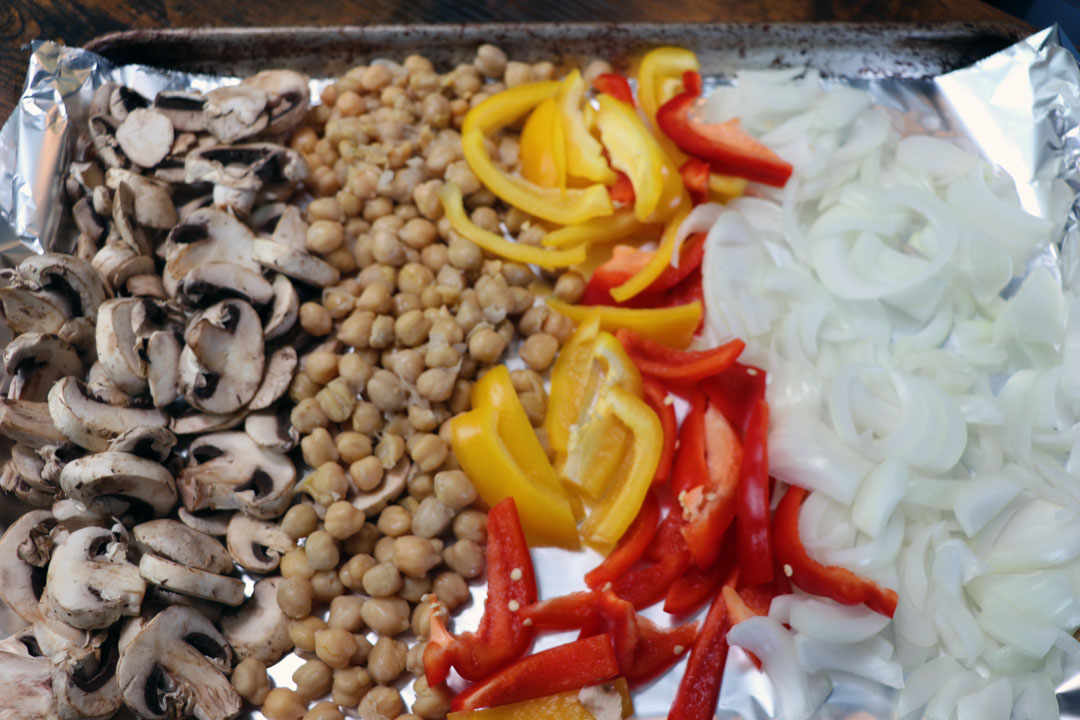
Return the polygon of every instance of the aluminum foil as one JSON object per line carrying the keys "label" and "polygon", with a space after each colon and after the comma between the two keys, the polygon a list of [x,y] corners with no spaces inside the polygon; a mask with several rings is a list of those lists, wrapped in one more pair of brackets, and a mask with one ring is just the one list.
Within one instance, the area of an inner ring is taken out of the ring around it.
{"label": "aluminum foil", "polygon": [[[967,68],[932,79],[892,78],[877,79],[833,78],[829,81],[866,88],[879,104],[894,109],[897,121],[912,131],[952,137],[996,163],[1013,176],[1022,205],[1031,212],[1061,222],[1060,241],[1037,261],[1051,264],[1065,283],[1074,283],[1080,270],[1080,71],[1059,28],[1053,26]],[[30,253],[69,246],[72,239],[62,193],[64,168],[95,88],[108,81],[124,83],[149,97],[164,89],[208,89],[238,81],[233,77],[177,73],[140,66],[116,66],[90,52],[41,40],[33,45],[26,86],[15,110],[0,132],[0,268],[13,266]],[[728,659],[718,713],[719,718],[765,719],[772,716],[774,705],[771,687],[740,650],[734,648]],[[895,693],[856,679],[836,678],[832,695],[815,717],[895,719]],[[600,556],[590,551],[575,553],[545,547],[534,552],[542,598],[581,589],[583,574],[597,564]],[[685,661],[634,695],[638,717],[665,717],[685,667]],[[1064,718],[1080,716],[1080,668],[1059,687],[1058,695]],[[486,592],[480,584],[473,588],[473,602],[455,617],[457,630],[477,626]],[[271,670],[276,682],[284,685],[302,660],[291,655]],[[540,637],[536,647],[540,650],[569,640],[570,634]],[[671,619],[655,606],[644,613],[663,626]],[[10,521],[14,507],[0,503],[0,522]],[[313,98],[330,79],[312,79]],[[711,77],[708,82],[726,82],[727,78]]]}

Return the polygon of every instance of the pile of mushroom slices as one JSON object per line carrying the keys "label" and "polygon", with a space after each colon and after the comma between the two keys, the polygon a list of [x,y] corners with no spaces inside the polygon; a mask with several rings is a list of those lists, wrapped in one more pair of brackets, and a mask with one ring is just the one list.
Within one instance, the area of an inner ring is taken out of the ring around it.
{"label": "pile of mushroom slices", "polygon": [[308,171],[303,158],[279,143],[308,111],[307,79],[289,71],[269,71],[209,94],[163,93],[152,102],[121,86],[104,86],[95,97],[88,139],[80,143],[67,183],[79,232],[75,255],[49,253],[30,257],[0,276],[0,345],[4,346],[0,409],[0,439],[10,443],[10,458],[0,473],[0,487],[33,507],[0,537],[0,597],[30,625],[0,643],[0,688],[5,718],[108,718],[125,703],[141,718],[231,719],[241,711],[241,700],[227,678],[234,663],[251,656],[272,665],[291,647],[285,618],[276,602],[277,577],[259,580],[248,598],[236,568],[265,575],[295,543],[272,521],[292,504],[298,472],[287,454],[299,439],[278,401],[287,391],[298,363],[295,348],[309,342],[296,321],[301,296],[311,297],[338,280],[338,270],[304,251],[306,226],[298,209],[286,203]]}

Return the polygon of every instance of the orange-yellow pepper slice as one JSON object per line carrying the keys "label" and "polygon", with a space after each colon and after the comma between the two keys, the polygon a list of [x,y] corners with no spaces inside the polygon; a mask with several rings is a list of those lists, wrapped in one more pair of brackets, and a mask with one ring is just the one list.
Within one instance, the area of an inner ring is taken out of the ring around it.
{"label": "orange-yellow pepper slice", "polygon": [[577,422],[582,400],[582,394],[589,383],[592,372],[593,347],[600,328],[600,315],[598,309],[587,309],[578,321],[578,327],[571,339],[561,349],[552,368],[548,406],[544,424],[550,445],[557,455],[566,453],[570,426]]}
{"label": "orange-yellow pepper slice", "polygon": [[616,179],[615,174],[610,168],[602,153],[602,146],[590,132],[584,108],[586,85],[579,70],[574,69],[564,78],[557,100],[565,134],[567,172],[572,176],[607,185],[614,183]]}
{"label": "orange-yellow pepper slice", "polygon": [[582,537],[588,542],[602,546],[613,546],[623,534],[636,516],[649,489],[661,453],[663,442],[663,429],[655,412],[639,397],[617,386],[605,387],[597,399],[597,411],[602,414],[610,410],[630,431],[632,438],[612,486],[597,505],[591,511],[581,527]]}
{"label": "orange-yellow pepper slice", "polygon": [[553,545],[574,549],[580,545],[574,516],[569,501],[557,492],[534,481],[516,460],[499,432],[499,411],[493,406],[482,406],[455,417],[450,424],[451,444],[457,459],[483,499],[491,506],[510,496],[514,497],[523,528],[530,545]]}
{"label": "orange-yellow pepper slice", "polygon": [[555,298],[549,298],[547,302],[551,308],[579,323],[592,312],[599,312],[600,326],[608,332],[624,328],[632,330],[645,337],[675,348],[684,348],[691,342],[699,324],[703,309],[699,301],[666,308],[638,309],[609,306],[588,306],[570,305]]}
{"label": "orange-yellow pepper slice", "polygon": [[597,413],[579,425],[572,426],[568,441],[568,451],[560,466],[560,472],[569,485],[593,501],[599,500],[606,491],[621,465],[632,440],[632,433],[613,412]]}
{"label": "orange-yellow pepper slice", "polygon": [[470,109],[464,120],[461,131],[463,135],[474,130],[486,134],[514,123],[546,99],[557,97],[561,86],[560,81],[546,81],[523,84],[491,96],[476,106]]}
{"label": "orange-yellow pepper slice", "polygon": [[547,233],[542,240],[542,246],[560,248],[570,247],[581,244],[591,245],[615,241],[635,234],[640,231],[654,227],[640,223],[631,208],[623,208],[608,216],[595,218],[586,222],[560,228]]}
{"label": "orange-yellow pepper slice", "polygon": [[555,99],[549,98],[542,101],[530,114],[522,130],[519,141],[520,151],[521,172],[525,179],[542,187],[565,189],[567,181],[567,158],[566,145],[560,109]]}
{"label": "orange-yellow pepper slice", "polygon": [[748,182],[745,178],[712,172],[710,172],[709,177],[708,188],[711,195],[723,202],[742,196],[745,192]]}
{"label": "orange-yellow pepper slice", "polygon": [[499,257],[526,264],[535,264],[545,268],[561,268],[581,263],[586,259],[587,253],[586,248],[582,246],[559,250],[548,250],[507,240],[503,237],[474,224],[465,213],[461,191],[457,186],[451,183],[445,183],[440,191],[440,198],[447,218],[452,228],[461,235],[471,240],[483,249]]}
{"label": "orange-yellow pepper slice", "polygon": [[[573,690],[536,699],[473,711],[452,712],[447,715],[447,720],[595,720],[595,716],[578,701],[580,690]],[[629,718],[635,713],[626,679],[620,677],[613,682],[614,688],[620,695],[622,704],[621,718]]]}
{"label": "orange-yellow pepper slice", "polygon": [[701,70],[697,56],[688,49],[673,47],[660,47],[649,52],[642,59],[639,65],[637,78],[638,82],[637,96],[639,104],[647,118],[651,127],[669,159],[677,167],[681,167],[688,157],[659,129],[655,119],[657,110],[670,98],[682,91],[682,78],[684,72]]}
{"label": "orange-yellow pepper slice", "polygon": [[676,243],[679,227],[689,214],[692,204],[688,195],[684,189],[681,194],[679,204],[674,214],[668,220],[658,248],[649,263],[640,271],[621,285],[614,288],[610,291],[611,296],[618,302],[625,302],[644,290],[669,266],[676,248]]}

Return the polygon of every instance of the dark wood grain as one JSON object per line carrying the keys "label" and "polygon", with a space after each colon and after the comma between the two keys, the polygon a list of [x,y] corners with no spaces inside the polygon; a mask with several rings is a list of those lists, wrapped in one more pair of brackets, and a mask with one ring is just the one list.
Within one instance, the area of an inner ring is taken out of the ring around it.
{"label": "dark wood grain", "polygon": [[229,0],[84,0],[78,3],[61,0],[0,0],[0,118],[6,118],[22,90],[29,53],[27,43],[36,38],[52,39],[78,46],[103,33],[127,29],[163,27],[331,25],[378,23],[581,21],[629,22],[634,21],[693,22],[706,21],[746,22],[787,21],[891,21],[931,23],[954,21],[1003,21],[1027,29],[1022,22],[978,0],[684,0],[675,3],[670,0],[339,0],[333,3],[316,0],[261,0],[248,2]]}

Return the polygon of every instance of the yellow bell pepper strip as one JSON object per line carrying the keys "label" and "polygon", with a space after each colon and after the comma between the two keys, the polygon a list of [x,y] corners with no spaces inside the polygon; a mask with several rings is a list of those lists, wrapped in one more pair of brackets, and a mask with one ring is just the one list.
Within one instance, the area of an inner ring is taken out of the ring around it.
{"label": "yellow bell pepper strip", "polygon": [[[531,700],[474,711],[451,712],[447,716],[447,720],[595,720],[595,716],[579,701],[580,690],[573,690]],[[634,710],[627,681],[620,676],[611,684],[621,699],[621,717],[625,719],[633,716]]]}
{"label": "yellow bell pepper strip", "polygon": [[[567,170],[570,175],[606,185],[610,185],[615,182],[616,177],[603,156],[601,144],[590,133],[583,109],[586,89],[586,85],[579,70],[575,69],[564,78],[557,100],[565,136]],[[523,133],[522,137],[523,151],[525,138]]]}
{"label": "yellow bell pepper strip", "polygon": [[440,197],[446,216],[454,230],[475,243],[484,250],[500,257],[525,264],[534,264],[549,269],[566,267],[584,262],[587,255],[586,246],[581,246],[559,250],[549,250],[510,241],[474,224],[465,213],[461,191],[455,184],[447,183],[440,189]]}
{"label": "yellow bell pepper strip", "polygon": [[593,508],[581,527],[581,533],[586,541],[605,546],[613,546],[628,528],[637,514],[648,492],[662,451],[663,431],[659,418],[641,398],[617,386],[612,386],[604,389],[597,399],[597,411],[603,413],[610,409],[631,432],[632,438],[613,484],[600,503]]}
{"label": "yellow bell pepper strip", "polygon": [[638,70],[638,101],[669,160],[676,167],[680,167],[688,157],[679,150],[677,146],[659,130],[655,120],[657,111],[663,103],[682,91],[682,74],[687,71],[698,71],[700,67],[697,57],[691,50],[673,47],[661,47],[651,51],[642,58]]}
{"label": "yellow bell pepper strip", "polygon": [[672,208],[661,201],[681,190],[681,179],[677,170],[670,162],[655,136],[644,124],[634,108],[606,94],[597,96],[599,111],[597,121],[603,143],[609,153],[613,167],[627,175],[634,190],[634,215],[642,223],[666,219]]}
{"label": "yellow bell pepper strip", "polygon": [[744,194],[749,181],[744,178],[713,172],[709,173],[708,188],[711,195],[717,199],[723,202],[742,196]]}
{"label": "yellow bell pepper strip", "polygon": [[589,382],[593,367],[592,363],[593,349],[600,327],[600,312],[597,308],[581,314],[575,333],[559,352],[551,372],[551,384],[547,411],[544,423],[550,445],[557,455],[566,455],[570,426],[577,422],[582,400],[583,390]]}
{"label": "yellow bell pepper strip", "polygon": [[498,410],[498,428],[499,434],[519,467],[537,484],[548,488],[560,494],[564,494],[562,486],[522,406],[512,382],[509,370],[505,365],[498,365],[487,372],[474,384],[471,395],[473,407],[489,406]]}
{"label": "yellow bell pepper strip", "polygon": [[597,218],[581,223],[560,228],[547,233],[542,240],[542,245],[546,247],[559,248],[571,247],[579,244],[592,245],[615,241],[658,226],[644,225],[637,220],[632,209],[627,208],[618,210],[611,215]]}
{"label": "yellow bell pepper strip", "polygon": [[517,462],[499,432],[499,411],[493,406],[482,406],[457,416],[451,422],[450,431],[452,448],[462,467],[485,502],[493,506],[507,497],[514,497],[522,524],[530,545],[553,545],[573,549],[580,546],[574,517],[568,500],[557,492],[535,482]]}
{"label": "yellow bell pepper strip", "polygon": [[674,214],[668,221],[658,248],[648,265],[624,283],[610,291],[612,298],[617,302],[624,302],[635,296],[647,288],[663,273],[664,269],[671,264],[671,260],[677,250],[678,229],[690,212],[692,205],[689,196],[684,190],[681,196],[679,205]]}
{"label": "yellow bell pepper strip", "polygon": [[542,187],[565,189],[567,180],[567,155],[560,109],[554,98],[548,98],[540,103],[529,116],[520,134],[520,152],[521,172],[525,179]]}
{"label": "yellow bell pepper strip", "polygon": [[558,81],[546,81],[523,84],[491,96],[469,111],[464,120],[461,131],[463,135],[477,129],[481,134],[486,134],[514,123],[545,100],[557,97],[562,84]]}
{"label": "yellow bell pepper strip", "polygon": [[601,328],[611,332],[624,328],[632,330],[642,336],[671,347],[684,348],[690,343],[697,329],[703,311],[700,301],[664,308],[637,309],[611,306],[590,306],[570,305],[555,298],[550,298],[546,301],[551,308],[577,322],[581,322],[592,312],[599,312]]}

